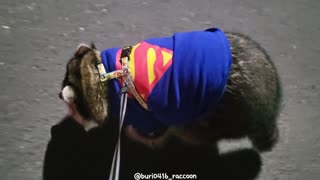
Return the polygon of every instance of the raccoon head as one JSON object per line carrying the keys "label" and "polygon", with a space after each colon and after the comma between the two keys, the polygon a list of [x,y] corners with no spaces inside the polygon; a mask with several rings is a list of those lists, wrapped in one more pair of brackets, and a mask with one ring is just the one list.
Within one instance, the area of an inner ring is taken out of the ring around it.
{"label": "raccoon head", "polygon": [[92,120],[100,124],[106,119],[107,115],[107,102],[106,98],[107,90],[105,85],[100,80],[99,73],[96,65],[101,62],[101,53],[97,50],[93,44],[90,46],[84,44],[80,44],[77,49],[72,58],[68,61],[65,76],[62,85],[61,92],[59,93],[59,97],[69,104],[74,104],[78,111],[85,119]]}

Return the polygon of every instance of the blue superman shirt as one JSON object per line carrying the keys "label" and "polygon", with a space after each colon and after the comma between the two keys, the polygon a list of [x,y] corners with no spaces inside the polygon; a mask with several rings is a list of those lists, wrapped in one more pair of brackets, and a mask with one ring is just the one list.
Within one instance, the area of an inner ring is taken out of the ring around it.
{"label": "blue superman shirt", "polygon": [[[130,72],[133,78],[137,91],[147,103],[149,111],[143,109],[137,101],[133,98],[129,98],[124,125],[131,124],[142,133],[148,133],[153,131],[160,127],[172,125],[183,125],[194,121],[210,108],[215,107],[223,95],[227,82],[232,60],[231,52],[229,43],[223,31],[216,29],[201,31],[179,32],[167,37],[153,38],[147,39],[134,45],[130,55]],[[119,61],[121,52],[121,48],[110,48],[102,51],[102,60],[107,73],[121,68]],[[120,84],[118,80],[113,80],[111,88],[109,91],[111,113],[118,117],[120,104]]]}

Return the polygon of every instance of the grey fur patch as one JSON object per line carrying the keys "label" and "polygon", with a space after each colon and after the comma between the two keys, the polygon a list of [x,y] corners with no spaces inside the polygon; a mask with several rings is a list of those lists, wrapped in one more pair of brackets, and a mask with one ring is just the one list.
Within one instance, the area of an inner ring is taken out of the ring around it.
{"label": "grey fur patch", "polygon": [[81,86],[83,93],[83,95],[88,106],[91,115],[94,120],[100,124],[101,123],[102,123],[107,116],[107,112],[106,89],[105,85],[100,81],[99,73],[96,67],[95,66],[97,61],[99,61],[99,57],[98,59],[94,50],[90,51],[81,58],[80,68],[81,78]]}

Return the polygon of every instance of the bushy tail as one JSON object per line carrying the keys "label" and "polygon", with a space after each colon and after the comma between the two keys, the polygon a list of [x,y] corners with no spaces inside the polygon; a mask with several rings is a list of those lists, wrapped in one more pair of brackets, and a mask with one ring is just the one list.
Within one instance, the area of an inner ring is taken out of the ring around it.
{"label": "bushy tail", "polygon": [[275,124],[274,127],[269,127],[265,129],[261,129],[265,127],[262,127],[257,129],[258,133],[253,134],[255,135],[250,135],[249,137],[251,140],[253,145],[258,151],[263,152],[267,152],[272,150],[273,148],[277,143],[279,139],[279,131],[277,126]]}

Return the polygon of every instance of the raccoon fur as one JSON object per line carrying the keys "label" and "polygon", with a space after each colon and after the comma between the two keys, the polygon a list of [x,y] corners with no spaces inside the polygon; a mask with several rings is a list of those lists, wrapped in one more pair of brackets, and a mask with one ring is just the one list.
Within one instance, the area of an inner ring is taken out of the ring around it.
{"label": "raccoon fur", "polygon": [[[85,45],[80,45],[74,55],[67,64],[67,67],[65,77],[62,83],[62,90],[60,94],[60,98],[64,99],[68,103],[74,103],[78,111],[85,119],[92,120],[99,124],[101,124],[108,115],[107,108],[108,105],[106,97],[107,91],[106,85],[100,82],[99,73],[95,65],[100,62],[101,64],[101,59],[96,57],[100,57],[100,52],[96,50],[96,49],[92,43],[92,48]],[[68,94],[75,94],[71,97],[67,97],[63,94]]]}
{"label": "raccoon fur", "polygon": [[[179,137],[187,143],[189,139],[192,145],[193,139],[193,133],[197,142],[202,137],[212,144],[222,139],[235,139],[244,137],[248,137],[256,149],[262,152],[271,150],[277,142],[279,137],[277,122],[277,118],[280,110],[281,98],[281,85],[277,70],[266,51],[256,42],[247,36],[239,33],[225,32],[231,46],[232,58],[232,64],[225,92],[217,108],[209,111],[202,117],[204,120],[197,124],[190,124],[179,128],[175,127],[162,131],[157,141],[152,141],[162,145],[173,136]],[[100,125],[109,117],[110,109],[108,99],[109,83],[99,81],[99,73],[96,67],[97,63],[101,62],[100,53],[93,45],[90,47],[84,45],[80,45],[73,57],[68,61],[66,74],[62,84],[61,98],[70,103],[75,104],[80,114],[87,119],[95,121]],[[199,130],[202,135],[198,136]],[[73,91],[68,93],[65,91]],[[143,140],[142,143],[147,144]]]}

